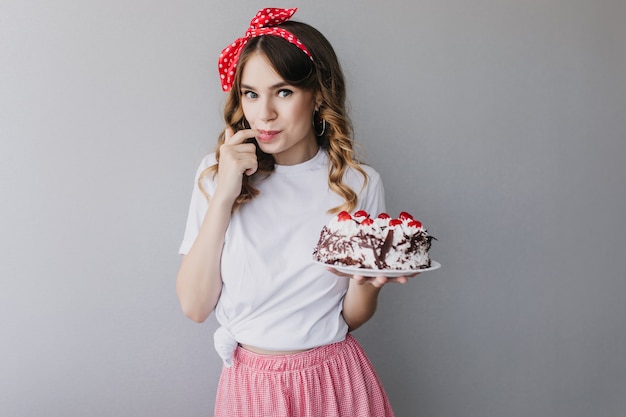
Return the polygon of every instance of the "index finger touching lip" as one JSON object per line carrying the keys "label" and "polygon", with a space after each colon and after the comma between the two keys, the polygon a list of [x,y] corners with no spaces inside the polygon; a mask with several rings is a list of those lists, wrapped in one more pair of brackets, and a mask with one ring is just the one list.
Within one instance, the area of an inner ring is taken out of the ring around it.
{"label": "index finger touching lip", "polygon": [[225,131],[225,139],[224,143],[233,145],[243,143],[246,139],[253,138],[258,134],[258,131],[254,129],[246,129],[238,131],[235,134],[231,128],[227,128]]}

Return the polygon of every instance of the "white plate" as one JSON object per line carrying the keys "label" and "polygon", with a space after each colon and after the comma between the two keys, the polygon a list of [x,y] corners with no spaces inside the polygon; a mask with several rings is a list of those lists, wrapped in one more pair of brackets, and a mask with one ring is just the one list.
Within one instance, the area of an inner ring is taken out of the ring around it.
{"label": "white plate", "polygon": [[320,265],[333,268],[342,273],[353,275],[359,275],[368,277],[383,276],[389,277],[389,278],[405,276],[413,274],[417,272],[421,273],[435,270],[440,268],[441,264],[435,261],[431,260],[431,267],[422,269],[398,270],[389,270],[369,269],[354,267],[335,265],[331,265],[317,261],[313,261]]}

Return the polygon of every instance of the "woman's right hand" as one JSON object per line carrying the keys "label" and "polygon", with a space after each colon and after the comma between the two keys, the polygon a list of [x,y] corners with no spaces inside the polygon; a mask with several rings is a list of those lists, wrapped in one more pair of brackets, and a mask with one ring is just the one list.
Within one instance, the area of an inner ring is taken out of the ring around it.
{"label": "woman's right hand", "polygon": [[220,155],[218,171],[218,180],[216,189],[212,198],[219,196],[234,202],[241,192],[243,174],[249,176],[255,173],[258,168],[258,161],[256,153],[256,145],[253,143],[245,143],[248,138],[253,138],[259,133],[253,129],[241,130],[234,134],[231,128],[225,129],[225,139],[220,148]]}
{"label": "woman's right hand", "polygon": [[258,168],[255,143],[245,143],[246,139],[255,137],[258,132],[254,130],[242,130],[235,134],[228,128],[225,132],[225,140],[220,149],[217,187],[210,197],[208,208],[197,237],[189,252],[183,257],[177,277],[177,293],[183,312],[194,321],[203,322],[215,308],[221,293],[222,285],[220,265],[226,230],[228,226],[234,201],[240,195],[243,175],[252,175]]}

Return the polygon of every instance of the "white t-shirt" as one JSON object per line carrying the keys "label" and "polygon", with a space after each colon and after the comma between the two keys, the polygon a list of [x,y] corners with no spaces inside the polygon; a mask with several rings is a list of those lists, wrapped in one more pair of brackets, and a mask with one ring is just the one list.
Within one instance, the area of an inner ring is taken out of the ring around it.
{"label": "white t-shirt", "polygon": [[[313,261],[312,254],[322,228],[334,216],[327,211],[343,203],[343,199],[328,187],[328,155],[321,149],[313,158],[303,163],[291,166],[275,165],[275,171],[266,179],[257,184],[260,194],[250,202],[244,204],[232,216],[226,234],[221,263],[222,292],[214,313],[221,327],[215,334],[216,348],[228,367],[236,342],[270,350],[290,350],[307,349],[344,340],[348,328],[342,316],[342,302],[350,279],[333,275]],[[369,166],[362,165],[368,176],[368,184],[363,188],[363,175],[351,169],[346,172],[344,180],[359,196],[357,207],[375,215],[385,210],[383,186],[379,174]],[[208,206],[207,200],[195,185],[192,196],[188,219],[180,253],[185,255],[193,245]],[[213,153],[203,159],[196,176],[206,168],[217,163]],[[205,189],[210,196],[215,189],[217,177],[213,180],[210,175],[203,182]]]}

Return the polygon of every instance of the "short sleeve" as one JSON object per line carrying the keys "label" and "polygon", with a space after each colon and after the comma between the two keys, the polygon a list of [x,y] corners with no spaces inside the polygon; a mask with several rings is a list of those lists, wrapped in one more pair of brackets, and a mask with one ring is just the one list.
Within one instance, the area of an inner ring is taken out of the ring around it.
{"label": "short sleeve", "polygon": [[[208,201],[206,197],[199,188],[198,181],[203,171],[217,163],[214,152],[204,157],[197,170],[194,183],[183,240],[179,248],[179,253],[183,255],[188,253],[192,246],[198,234],[208,207]],[[206,193],[211,195],[215,189],[215,182],[210,175],[203,179],[203,186]]]}

